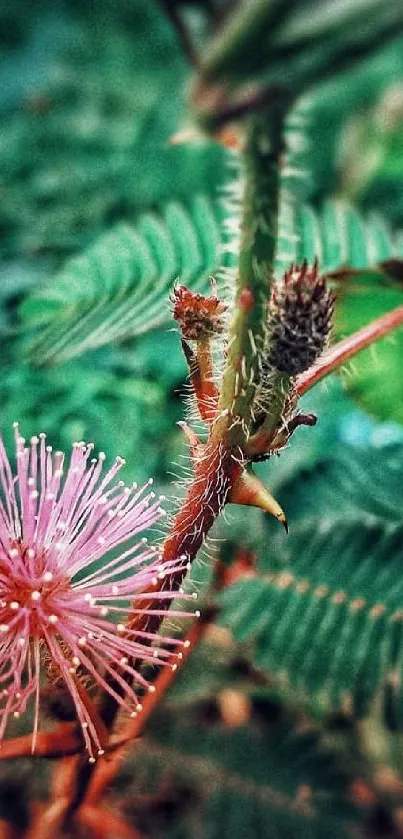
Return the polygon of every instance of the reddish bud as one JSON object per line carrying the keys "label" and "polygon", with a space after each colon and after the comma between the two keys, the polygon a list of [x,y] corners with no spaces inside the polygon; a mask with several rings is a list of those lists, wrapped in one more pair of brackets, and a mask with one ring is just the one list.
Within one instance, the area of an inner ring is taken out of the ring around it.
{"label": "reddish bud", "polygon": [[182,285],[174,288],[171,298],[174,319],[178,321],[183,337],[189,340],[198,340],[222,333],[224,326],[224,320],[223,316],[226,311],[227,307],[216,295],[206,296],[194,292]]}

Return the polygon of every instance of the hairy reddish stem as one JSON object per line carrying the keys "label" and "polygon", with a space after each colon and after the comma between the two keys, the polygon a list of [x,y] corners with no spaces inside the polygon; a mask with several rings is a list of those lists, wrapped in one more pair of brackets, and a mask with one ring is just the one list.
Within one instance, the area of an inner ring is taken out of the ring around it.
{"label": "hairy reddish stem", "polygon": [[196,465],[195,475],[187,495],[180,510],[174,520],[172,528],[165,541],[163,553],[163,560],[173,559],[181,555],[186,555],[191,561],[196,555],[212,525],[226,503],[230,491],[242,472],[243,464],[239,457],[239,452],[235,453],[227,449],[220,443],[216,444],[208,443],[202,457]]}
{"label": "hairy reddish stem", "polygon": [[301,396],[321,380],[339,368],[359,352],[390,333],[396,328],[403,325],[403,305],[381,316],[368,325],[329,348],[320,358],[314,366],[298,377],[296,388],[297,395]]}

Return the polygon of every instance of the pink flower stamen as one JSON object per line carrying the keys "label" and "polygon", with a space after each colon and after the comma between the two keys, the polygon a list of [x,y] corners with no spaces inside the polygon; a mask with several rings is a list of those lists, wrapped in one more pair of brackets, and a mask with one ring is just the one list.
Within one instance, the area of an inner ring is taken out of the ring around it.
{"label": "pink flower stamen", "polygon": [[[163,637],[114,622],[107,616],[164,615],[166,601],[175,597],[175,592],[158,589],[158,581],[186,568],[186,557],[162,562],[158,551],[142,538],[119,553],[120,546],[157,522],[163,516],[160,501],[150,489],[151,481],[142,487],[128,487],[116,477],[125,462],[119,457],[104,475],[105,453],[92,458],[93,444],[74,443],[68,469],[64,476],[64,454],[47,446],[45,434],[32,438],[28,447],[15,424],[17,475],[13,475],[3,443],[0,437],[0,662],[0,741],[3,736],[10,715],[18,716],[25,711],[30,698],[34,697],[34,750],[39,723],[41,665],[44,652],[57,679],[63,679],[73,699],[91,761],[102,748],[95,723],[83,699],[79,681],[83,675],[98,688],[107,692],[128,712],[135,713],[142,707],[137,692],[150,689],[150,685],[139,669],[142,663],[173,664],[184,642],[173,637]],[[176,610],[169,615],[183,617],[191,613]],[[111,552],[105,563],[101,559]]]}

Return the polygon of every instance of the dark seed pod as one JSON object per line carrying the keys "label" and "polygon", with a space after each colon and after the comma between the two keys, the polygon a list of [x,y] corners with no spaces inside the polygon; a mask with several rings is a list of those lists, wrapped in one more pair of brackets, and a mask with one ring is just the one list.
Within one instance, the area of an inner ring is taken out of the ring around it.
{"label": "dark seed pod", "polygon": [[291,376],[296,376],[309,368],[325,349],[329,337],[334,298],[327,288],[325,277],[318,276],[317,262],[310,268],[305,261],[301,266],[292,266],[285,275],[283,284],[276,284],[273,289],[269,306],[268,321],[268,348],[263,367],[269,369],[275,368],[280,373]]}

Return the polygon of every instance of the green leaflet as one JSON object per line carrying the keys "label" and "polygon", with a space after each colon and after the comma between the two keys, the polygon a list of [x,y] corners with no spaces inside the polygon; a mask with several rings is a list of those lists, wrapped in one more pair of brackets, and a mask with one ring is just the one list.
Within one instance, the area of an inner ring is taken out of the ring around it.
{"label": "green leaflet", "polygon": [[[241,580],[222,594],[222,622],[233,630],[236,641],[251,639],[254,645],[253,662],[271,675],[279,693],[292,701],[296,699],[312,711],[322,714],[343,710],[359,717],[367,713],[376,694],[380,693],[384,718],[388,706],[393,705],[394,725],[403,727],[403,695],[400,687],[403,664],[403,587],[400,571],[403,557],[402,544],[403,530],[401,525],[376,516],[371,509],[363,510],[351,503],[349,513],[341,507],[329,509],[324,492],[327,476],[318,474],[316,484],[316,515],[293,524],[289,539],[281,540],[271,533],[262,561],[262,574],[254,578]],[[352,477],[350,491],[352,500],[356,490],[359,496],[364,489]],[[337,488],[332,499],[336,504]]]}
{"label": "green leaflet", "polygon": [[[347,776],[334,756],[322,745],[315,729],[309,728],[301,731],[282,721],[229,729],[218,723],[214,725],[198,717],[196,704],[189,713],[175,714],[165,711],[152,721],[150,736],[141,739],[133,755],[129,770],[131,780],[125,809],[137,827],[167,839],[202,835],[206,839],[251,839],[283,836],[308,839],[351,836],[352,825],[357,823],[358,810],[348,801]],[[158,801],[165,796],[177,803],[171,818],[167,807],[164,818],[158,811]],[[138,809],[135,793],[150,796],[150,806]],[[120,788],[119,777],[115,785]]]}
{"label": "green leaflet", "polygon": [[396,34],[403,21],[403,11],[398,4],[386,5],[380,0],[345,0],[341,3],[336,0],[317,0],[314,5],[306,0],[243,0],[212,41],[203,59],[201,77],[195,98],[195,111],[202,124],[209,124],[213,116],[209,94],[218,89],[238,93],[244,83],[252,80],[274,91],[294,95],[306,90],[309,86],[348,68]]}
{"label": "green leaflet", "polygon": [[[28,349],[36,363],[64,361],[87,350],[148,331],[169,321],[168,293],[175,279],[207,292],[209,275],[219,268],[224,212],[220,201],[201,194],[194,197],[188,205],[171,201],[158,213],[144,213],[135,226],[120,224],[104,234],[83,254],[72,258],[58,275],[25,300],[21,308],[24,326],[34,329],[28,340]],[[340,201],[327,201],[319,214],[307,205],[298,210],[283,200],[275,271],[280,274],[294,261],[318,258],[321,270],[328,271],[347,265],[358,268],[376,267],[377,263],[394,255],[403,254],[403,238],[394,237],[381,219],[364,220],[352,206]],[[346,281],[339,309],[338,333],[352,331],[351,325],[342,321],[344,317],[351,318],[355,328],[380,313],[402,302],[400,290],[391,282],[373,275],[353,282]],[[358,294],[361,306],[350,314],[350,309]]]}
{"label": "green leaflet", "polygon": [[[293,261],[301,262],[304,258],[310,263],[317,257],[321,272],[327,272],[346,267],[370,269],[375,271],[378,263],[394,256],[403,256],[403,237],[399,234],[393,234],[383,219],[374,215],[365,218],[350,204],[341,200],[327,200],[318,211],[308,205],[296,207],[291,203],[284,202],[280,222],[279,244],[276,265],[276,271],[280,276]],[[372,290],[380,286],[380,294],[396,294],[396,286],[389,282],[380,283],[380,276],[372,276],[370,280]],[[393,295],[390,299],[390,309],[395,304]],[[352,281],[345,281],[347,292]]]}
{"label": "green leaflet", "polygon": [[72,258],[58,275],[23,303],[21,313],[26,325],[36,329],[28,347],[36,363],[64,361],[87,350],[134,336],[153,329],[169,320],[169,292],[177,279],[195,289],[208,287],[208,276],[219,267],[220,223],[221,204],[204,195],[194,196],[188,206],[175,202],[169,202],[160,213],[144,213],[135,226],[122,223],[104,234],[83,254]]}
{"label": "green leaflet", "polygon": [[[171,200],[185,200],[199,190],[212,192],[221,180],[222,149],[215,145],[202,143],[170,147],[169,138],[183,126],[185,106],[185,86],[189,70],[177,42],[174,31],[158,0],[138,0],[134,3],[99,0],[96,7],[42,0],[40,21],[33,19],[25,2],[18,0],[5,14],[2,28],[4,39],[16,29],[27,39],[26,50],[19,54],[20,64],[13,63],[12,50],[4,50],[0,78],[0,108],[4,108],[14,83],[13,107],[2,122],[0,145],[0,207],[1,251],[7,258],[47,254],[52,257],[54,271],[63,259],[88,246],[102,233],[120,220],[134,220],[139,212]],[[22,81],[23,99],[17,94]]]}
{"label": "green leaflet", "polygon": [[[25,435],[29,437],[39,431],[45,431],[54,446],[68,452],[76,439],[94,440],[98,451],[104,449],[108,456],[119,454],[126,458],[125,481],[135,480],[142,483],[152,475],[156,478],[165,477],[182,443],[179,432],[175,430],[175,424],[183,414],[179,399],[174,397],[173,391],[183,380],[185,369],[181,358],[176,352],[176,336],[166,331],[155,331],[152,342],[140,339],[136,343],[135,362],[132,358],[133,348],[98,353],[96,364],[72,361],[59,368],[40,369],[10,360],[8,370],[4,370],[0,386],[0,415],[1,431],[9,452],[13,450],[12,423],[18,418]],[[162,354],[169,360],[162,370],[160,361]],[[169,359],[180,363],[173,366]]]}

